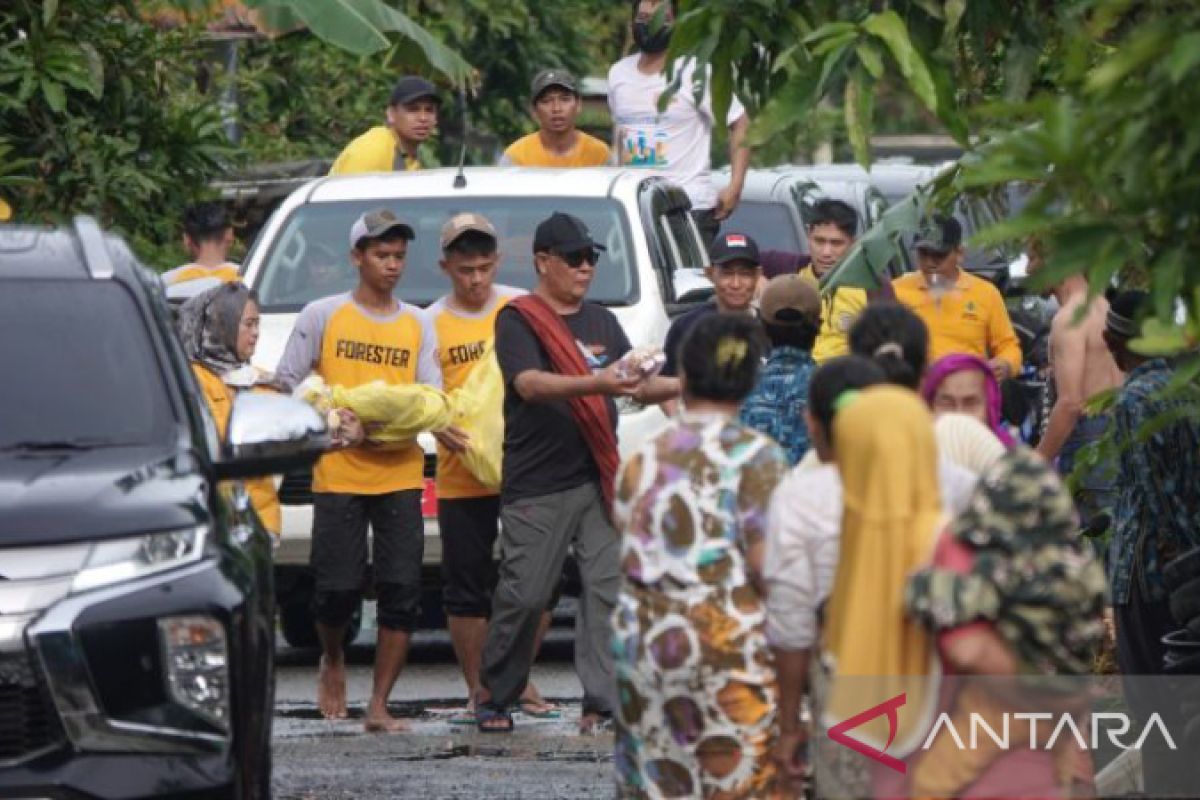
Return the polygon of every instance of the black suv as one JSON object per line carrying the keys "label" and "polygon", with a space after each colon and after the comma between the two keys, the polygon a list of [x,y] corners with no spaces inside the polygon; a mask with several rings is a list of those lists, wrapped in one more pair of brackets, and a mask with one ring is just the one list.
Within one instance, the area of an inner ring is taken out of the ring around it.
{"label": "black suv", "polygon": [[309,465],[327,444],[323,422],[313,410],[285,396],[240,395],[234,405],[227,442],[221,443],[174,332],[159,278],[138,264],[120,240],[103,235],[92,220],[80,217],[69,231],[0,226],[0,593],[0,797],[107,798],[269,798],[274,634],[270,541],[235,478]]}

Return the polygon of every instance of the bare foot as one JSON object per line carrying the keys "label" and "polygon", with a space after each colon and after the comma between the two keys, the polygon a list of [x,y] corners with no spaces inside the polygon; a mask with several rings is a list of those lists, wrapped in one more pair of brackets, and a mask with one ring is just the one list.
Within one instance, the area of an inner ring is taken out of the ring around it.
{"label": "bare foot", "polygon": [[384,707],[378,708],[372,705],[368,710],[364,723],[364,730],[369,733],[398,733],[410,731],[410,725],[403,720],[392,717]]}
{"label": "bare foot", "polygon": [[547,702],[534,685],[530,682],[521,696],[518,704],[522,712],[531,716],[543,716],[556,712],[557,708],[554,704]]}
{"label": "bare foot", "polygon": [[320,660],[318,679],[318,705],[321,712],[324,717],[331,720],[346,719],[348,715],[347,711],[344,663],[340,660],[335,662],[323,655]]}

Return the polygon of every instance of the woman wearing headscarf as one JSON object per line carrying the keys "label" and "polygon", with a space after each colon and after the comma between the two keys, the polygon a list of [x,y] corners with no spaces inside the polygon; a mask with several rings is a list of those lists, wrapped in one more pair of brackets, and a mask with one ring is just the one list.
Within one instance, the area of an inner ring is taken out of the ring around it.
{"label": "woman wearing headscarf", "polygon": [[[1006,712],[1028,711],[995,691],[1015,688],[1018,700],[1036,698],[1037,711],[1087,708],[1077,677],[1089,675],[1103,636],[1105,574],[1091,548],[1078,534],[1078,520],[1071,498],[1051,468],[1026,447],[1010,450],[985,473],[969,508],[956,518],[941,537],[932,564],[913,573],[904,599],[910,616],[940,638],[943,651],[953,671],[968,675],[1004,672],[1021,676],[1006,684],[961,682],[948,711],[957,731],[969,728],[971,716],[984,718],[994,729],[1002,728]],[[970,789],[970,796],[1068,796],[1074,781],[1090,782],[1090,763],[1075,749],[1072,737],[1062,737],[1047,757],[1029,759],[1027,729],[1017,725],[1002,751],[984,736],[969,750],[961,749],[944,736],[938,738],[909,773],[913,796],[954,797]],[[963,636],[978,636],[980,630],[999,639],[996,656],[985,662],[969,653],[980,645],[963,646]],[[1000,765],[1006,756],[1023,758],[1021,770]]]}
{"label": "woman wearing headscarf", "polygon": [[1015,441],[1003,423],[1001,388],[990,365],[982,358],[971,354],[958,353],[945,356],[937,361],[928,369],[921,387],[922,396],[938,416],[944,413],[964,413],[975,417],[990,428],[1006,448],[1014,447]]}
{"label": "woman wearing headscarf", "polygon": [[[248,390],[270,390],[271,376],[250,365],[259,335],[259,309],[255,292],[239,282],[222,284],[187,301],[180,309],[178,326],[183,348],[214,418],[221,440],[225,438],[236,392]],[[242,481],[264,527],[277,538],[281,531],[281,510],[273,479],[269,475]]]}
{"label": "woman wearing headscarf", "polygon": [[[938,453],[930,414],[915,392],[896,386],[873,386],[846,400],[834,421],[835,460],[843,488],[843,510],[839,559],[824,617],[819,666],[814,692],[819,722],[829,735],[813,737],[818,746],[817,795],[835,797],[876,796],[875,775],[864,772],[861,765],[869,762],[837,742],[839,725],[854,729],[849,739],[861,741],[894,759],[904,759],[918,750],[936,712],[941,669],[931,633],[905,615],[904,590],[909,573],[930,560],[937,534],[945,521],[938,484]],[[858,726],[848,722],[867,709],[886,704],[903,693],[907,698],[904,715],[883,715]]]}
{"label": "woman wearing headscarf", "polygon": [[617,482],[615,517],[622,531],[622,587],[613,617],[618,703],[615,762],[620,796],[636,798],[680,797],[761,798],[778,797],[779,789],[772,753],[775,736],[776,678],[764,629],[764,606],[760,586],[768,500],[789,466],[787,456],[776,442],[736,422],[740,403],[754,386],[762,353],[754,323],[736,315],[714,315],[698,323],[681,347],[683,413],[624,464]]}

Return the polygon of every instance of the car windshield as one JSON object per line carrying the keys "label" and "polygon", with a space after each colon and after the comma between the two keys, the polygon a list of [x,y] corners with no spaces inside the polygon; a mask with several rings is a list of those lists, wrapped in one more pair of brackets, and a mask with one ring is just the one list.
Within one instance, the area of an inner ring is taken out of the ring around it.
{"label": "car windshield", "polygon": [[5,282],[0,290],[0,368],[5,376],[0,387],[0,450],[68,449],[147,443],[164,439],[173,416],[163,377],[141,314],[128,292],[120,284],[102,282],[31,280]]}
{"label": "car windshield", "polygon": [[785,203],[770,201],[749,201],[743,200],[728,219],[722,223],[721,231],[747,234],[752,237],[761,251],[775,250],[796,253],[804,252],[790,211]]}
{"label": "car windshield", "polygon": [[364,212],[386,207],[413,227],[416,239],[410,243],[405,271],[396,291],[407,302],[425,306],[449,292],[449,282],[439,268],[441,227],[453,214],[466,211],[485,215],[499,233],[501,258],[497,283],[531,289],[535,281],[532,252],[533,233],[540,222],[557,210],[579,217],[588,227],[595,241],[608,249],[601,256],[588,299],[606,305],[628,305],[637,302],[638,289],[633,248],[621,204],[608,198],[474,197],[432,198],[314,203],[297,208],[283,226],[254,281],[264,312],[294,312],[315,299],[351,290],[357,282],[357,273],[350,260],[348,233],[353,222]]}

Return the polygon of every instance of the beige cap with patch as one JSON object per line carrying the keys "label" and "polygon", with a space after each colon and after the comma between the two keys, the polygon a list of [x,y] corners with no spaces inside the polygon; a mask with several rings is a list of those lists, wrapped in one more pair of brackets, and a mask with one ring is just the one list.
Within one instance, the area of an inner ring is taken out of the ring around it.
{"label": "beige cap with patch", "polygon": [[496,229],[488,219],[482,215],[465,211],[454,216],[445,223],[441,231],[440,241],[441,247],[444,250],[465,233],[472,231],[484,234],[495,239],[499,238]]}

